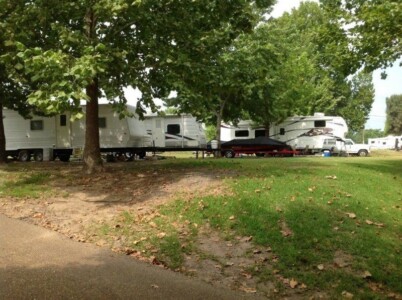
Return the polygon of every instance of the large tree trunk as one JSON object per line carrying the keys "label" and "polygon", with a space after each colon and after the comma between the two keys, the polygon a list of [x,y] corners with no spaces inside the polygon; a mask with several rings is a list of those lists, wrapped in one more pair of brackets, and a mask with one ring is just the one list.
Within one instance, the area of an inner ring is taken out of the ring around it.
{"label": "large tree trunk", "polygon": [[3,117],[3,105],[0,98],[0,163],[5,163],[7,162],[6,145],[6,141],[4,128]]}
{"label": "large tree trunk", "polygon": [[271,123],[266,123],[265,126],[265,137],[269,137],[270,135],[270,131]]}
{"label": "large tree trunk", "polygon": [[[86,88],[86,93],[89,99],[86,109],[86,121],[85,144],[83,159],[85,164],[84,169],[86,173],[91,174],[96,172],[103,171],[103,164],[101,158],[99,136],[99,118],[98,114],[99,108],[98,102],[99,88],[98,80],[95,76],[92,81]],[[94,40],[96,37],[96,25],[97,19],[91,6],[87,11],[85,16],[86,30],[86,35],[89,40]]]}
{"label": "large tree trunk", "polygon": [[86,92],[90,100],[87,104],[86,109],[86,121],[85,142],[85,146],[83,156],[84,164],[84,170],[89,174],[103,170],[103,164],[101,158],[99,136],[99,120],[98,113],[99,109],[98,100],[98,83],[97,79],[93,79],[95,80],[86,88]]}
{"label": "large tree trunk", "polygon": [[[220,149],[221,147],[221,126],[222,118],[220,114],[217,115],[216,130],[217,148]],[[220,150],[216,150],[214,154],[215,157],[221,157],[221,152]]]}
{"label": "large tree trunk", "polygon": [[216,128],[216,137],[218,144],[218,151],[215,151],[214,156],[217,157],[221,157],[221,150],[220,152],[221,146],[221,126],[224,108],[225,108],[226,100],[222,100],[224,101],[221,101],[219,110],[216,115],[217,119]]}

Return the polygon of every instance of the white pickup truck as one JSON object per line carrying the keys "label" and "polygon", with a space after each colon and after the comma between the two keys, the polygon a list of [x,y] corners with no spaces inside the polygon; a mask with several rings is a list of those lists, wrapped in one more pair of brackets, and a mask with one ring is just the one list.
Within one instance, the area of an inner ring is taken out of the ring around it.
{"label": "white pickup truck", "polygon": [[356,144],[353,140],[349,139],[338,140],[334,139],[325,139],[323,149],[326,150],[330,150],[332,153],[340,155],[345,154],[362,156],[363,157],[368,156],[370,153],[370,149],[369,145],[365,144]]}
{"label": "white pickup truck", "polygon": [[369,145],[365,144],[358,144],[354,143],[354,141],[350,139],[344,139],[344,143],[345,151],[349,154],[361,156],[368,156],[370,152],[370,148]]}

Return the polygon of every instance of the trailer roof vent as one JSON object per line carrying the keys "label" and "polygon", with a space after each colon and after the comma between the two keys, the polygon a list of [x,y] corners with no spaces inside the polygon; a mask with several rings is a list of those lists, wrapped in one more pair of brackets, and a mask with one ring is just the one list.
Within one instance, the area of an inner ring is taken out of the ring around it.
{"label": "trailer roof vent", "polygon": [[321,112],[318,112],[314,113],[314,116],[317,117],[324,117],[325,115],[325,114]]}

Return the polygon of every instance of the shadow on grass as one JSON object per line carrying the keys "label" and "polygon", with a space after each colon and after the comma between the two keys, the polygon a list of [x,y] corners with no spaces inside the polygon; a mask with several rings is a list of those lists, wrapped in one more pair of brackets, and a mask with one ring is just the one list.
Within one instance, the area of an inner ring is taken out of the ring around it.
{"label": "shadow on grass", "polygon": [[[376,293],[370,290],[369,284],[382,286],[383,290],[402,293],[400,282],[402,275],[402,260],[399,254],[402,250],[399,232],[402,232],[401,223],[397,221],[384,227],[365,224],[365,220],[357,218],[351,219],[337,207],[327,206],[311,203],[301,203],[293,202],[283,206],[278,212],[274,207],[268,207],[254,199],[239,201],[234,200],[236,204],[229,213],[237,217],[228,223],[229,214],[224,216],[218,205],[214,206],[209,202],[211,211],[204,216],[215,228],[228,228],[243,236],[252,236],[255,243],[262,246],[271,248],[278,260],[273,267],[280,270],[282,275],[288,278],[294,278],[310,287],[321,289],[339,297],[343,290],[351,291],[357,298],[378,297]],[[368,271],[373,275],[368,279],[363,277],[364,271]],[[318,264],[325,266],[322,271],[317,269]]]}
{"label": "shadow on grass", "polygon": [[387,173],[391,175],[400,176],[398,177],[402,176],[402,159],[382,160],[379,163],[378,160],[372,161],[362,161],[361,163],[356,160],[358,159],[355,160],[346,164],[352,166],[355,168],[360,168],[369,170],[378,173]]}

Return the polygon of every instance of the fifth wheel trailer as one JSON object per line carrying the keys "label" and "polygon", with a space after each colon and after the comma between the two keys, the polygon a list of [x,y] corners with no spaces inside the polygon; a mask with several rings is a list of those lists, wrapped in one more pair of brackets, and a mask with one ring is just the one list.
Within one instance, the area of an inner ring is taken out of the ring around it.
{"label": "fifth wheel trailer", "polygon": [[[298,116],[290,117],[278,124],[274,125],[270,128],[269,137],[278,141],[283,142],[290,146],[295,150],[306,151],[313,153],[318,153],[325,149],[325,144],[328,140],[337,139],[344,139],[348,130],[346,122],[342,117],[336,116],[326,116],[321,113],[317,113],[312,116]],[[265,129],[260,126],[256,126],[250,121],[240,121],[237,125],[223,124],[221,127],[221,137],[222,141],[228,141],[234,139],[247,139],[254,138],[265,135]]]}

